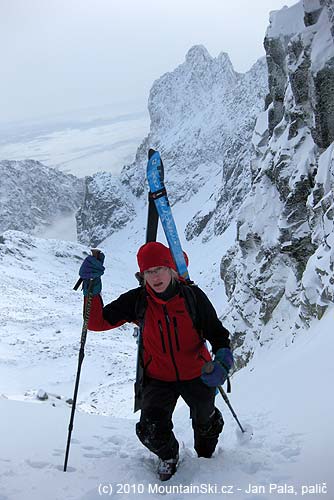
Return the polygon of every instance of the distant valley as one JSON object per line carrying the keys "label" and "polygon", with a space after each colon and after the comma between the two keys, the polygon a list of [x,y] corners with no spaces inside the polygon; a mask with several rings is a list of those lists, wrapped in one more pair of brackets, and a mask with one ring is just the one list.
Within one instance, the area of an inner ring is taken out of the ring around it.
{"label": "distant valley", "polygon": [[118,175],[124,165],[133,162],[138,145],[147,134],[149,129],[149,119],[148,114],[144,107],[134,106],[131,110],[126,107],[119,109],[112,107],[100,108],[76,112],[60,116],[51,117],[46,120],[25,121],[20,123],[10,124],[0,124],[0,160],[19,160],[32,159],[37,160],[46,165],[80,177],[92,175],[98,171],[106,171]]}

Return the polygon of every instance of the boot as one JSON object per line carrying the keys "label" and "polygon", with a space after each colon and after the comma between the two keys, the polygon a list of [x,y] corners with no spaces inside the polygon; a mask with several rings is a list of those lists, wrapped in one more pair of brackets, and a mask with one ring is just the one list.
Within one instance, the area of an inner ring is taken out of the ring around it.
{"label": "boot", "polygon": [[166,481],[168,480],[175,474],[179,458],[178,454],[176,457],[171,459],[165,460],[160,459],[159,461],[158,470],[158,475],[160,480],[162,481]]}

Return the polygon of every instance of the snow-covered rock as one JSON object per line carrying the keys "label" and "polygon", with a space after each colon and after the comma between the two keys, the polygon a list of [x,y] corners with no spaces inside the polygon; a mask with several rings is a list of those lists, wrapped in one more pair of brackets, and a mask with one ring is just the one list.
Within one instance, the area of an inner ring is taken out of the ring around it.
{"label": "snow-covered rock", "polygon": [[46,401],[49,397],[46,391],[42,389],[39,389],[36,395],[36,398],[41,401]]}
{"label": "snow-covered rock", "polygon": [[107,172],[100,172],[91,177],[85,177],[85,183],[86,189],[83,204],[76,214],[78,239],[81,243],[89,245],[96,246],[113,233],[127,224],[135,216],[135,210],[132,200],[134,198],[130,190],[125,190],[118,178]]}
{"label": "snow-covered rock", "polygon": [[[251,138],[256,118],[264,106],[264,97],[267,91],[267,72],[264,58],[260,59],[246,74],[236,73],[227,54],[223,52],[214,59],[203,46],[194,46],[189,51],[184,62],[172,72],[164,75],[153,84],[148,103],[151,121],[150,132],[138,149],[134,163],[123,168],[120,179],[125,188],[131,190],[134,196],[140,197],[146,193],[145,179],[148,148],[152,147],[159,150],[166,167],[166,185],[172,205],[188,202],[193,196],[202,191],[204,203],[194,209],[188,208],[186,235],[188,240],[198,236],[207,239],[223,233],[250,188],[251,176],[250,162],[251,150]],[[92,229],[92,221],[99,223],[92,214],[96,211],[94,200],[104,196],[95,191],[86,210],[87,218],[87,235]],[[109,227],[112,231],[118,228],[118,222],[111,207],[109,215]],[[81,236],[82,230],[79,224],[79,237],[81,241],[87,241],[86,235]],[[105,225],[102,221],[100,233],[105,234]]]}
{"label": "snow-covered rock", "polygon": [[73,212],[80,206],[83,196],[83,181],[72,175],[65,174],[55,169],[50,168],[35,160],[24,160],[20,161],[8,160],[1,160],[0,165],[0,231],[13,230],[19,230],[31,233],[48,225],[56,218]]}
{"label": "snow-covered rock", "polygon": [[[149,110],[151,119],[150,134],[139,150],[135,163],[122,171],[122,182],[128,182],[132,190],[137,193],[144,187],[147,144],[160,151],[167,167],[166,182],[172,205],[179,201],[184,203],[203,188],[206,192],[208,203],[189,215],[189,224],[186,228],[186,238],[190,239],[201,234],[207,238],[224,231],[249,188],[250,184],[250,140],[256,117],[263,106],[263,100],[267,89],[265,60],[261,59],[245,75],[235,72],[228,55],[222,52],[217,58],[212,58],[204,46],[193,46],[187,54],[185,62],[170,73],[164,75],[154,83],[149,96]],[[210,229],[203,233],[211,220]]]}
{"label": "snow-covered rock", "polygon": [[229,298],[229,307],[226,311],[226,318],[235,334],[236,345],[240,346],[239,353],[245,363],[258,340],[262,343],[290,327],[290,339],[300,327],[301,321],[308,323],[312,317],[321,317],[328,304],[334,300],[333,264],[334,260],[333,221],[333,186],[334,74],[334,48],[332,30],[332,13],[326,2],[305,1],[273,13],[265,40],[269,73],[269,95],[267,99],[267,110],[259,116],[253,137],[255,152],[252,165],[254,179],[251,190],[241,207],[238,217],[237,243],[222,260],[221,271]]}

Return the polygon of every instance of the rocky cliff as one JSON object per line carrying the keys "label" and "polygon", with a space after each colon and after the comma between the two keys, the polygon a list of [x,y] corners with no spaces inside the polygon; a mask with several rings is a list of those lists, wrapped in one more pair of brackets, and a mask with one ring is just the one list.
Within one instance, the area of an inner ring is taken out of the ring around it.
{"label": "rocky cliff", "polygon": [[258,118],[253,137],[254,155],[252,162],[252,184],[251,189],[240,209],[237,220],[237,244],[222,258],[221,273],[229,299],[229,306],[225,314],[235,337],[235,344],[239,346],[240,362],[245,362],[258,342],[263,343],[278,335],[283,335],[283,342],[290,341],[303,323],[308,324],[312,318],[322,316],[327,306],[334,298],[334,234],[333,229],[334,203],[334,164],[333,159],[334,117],[334,70],[333,7],[330,1],[305,0],[290,8],[285,8],[272,14],[264,43],[266,51],[269,75],[269,93],[266,100],[267,108]]}
{"label": "rocky cliff", "polygon": [[126,190],[121,183],[118,178],[109,173],[104,172],[100,172],[91,177],[85,177],[85,191],[84,200],[82,205],[76,214],[78,238],[81,243],[95,247],[102,241],[119,229],[125,226],[135,216],[135,210],[133,202],[134,197],[130,190]]}
{"label": "rocky cliff", "polygon": [[31,233],[40,228],[49,225],[54,218],[71,213],[79,207],[83,198],[83,181],[71,175],[65,174],[55,169],[46,166],[37,161],[32,160],[12,161],[2,160],[0,164],[0,230],[4,231],[8,229],[19,230]]}

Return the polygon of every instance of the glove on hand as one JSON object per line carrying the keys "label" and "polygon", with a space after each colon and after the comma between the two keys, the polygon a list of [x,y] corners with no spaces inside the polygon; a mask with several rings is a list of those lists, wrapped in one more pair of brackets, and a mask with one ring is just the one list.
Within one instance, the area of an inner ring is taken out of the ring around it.
{"label": "glove on hand", "polygon": [[93,280],[93,284],[91,290],[92,295],[96,295],[100,293],[102,289],[101,277],[104,273],[105,268],[103,265],[105,255],[101,252],[98,253],[98,258],[92,255],[86,257],[81,266],[79,272],[80,277],[83,279],[83,292],[84,296],[88,296],[88,291],[90,280]]}
{"label": "glove on hand", "polygon": [[232,367],[234,363],[233,355],[230,349],[226,348],[220,348],[216,354],[213,362],[209,362],[204,365],[202,369],[202,373],[201,378],[204,383],[210,387],[216,387],[219,385],[223,385],[226,380],[228,376],[229,371]]}
{"label": "glove on hand", "polygon": [[232,368],[234,364],[234,360],[232,352],[229,348],[220,348],[216,353],[214,361],[216,362],[217,361],[229,372],[231,368]]}

